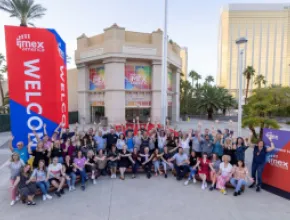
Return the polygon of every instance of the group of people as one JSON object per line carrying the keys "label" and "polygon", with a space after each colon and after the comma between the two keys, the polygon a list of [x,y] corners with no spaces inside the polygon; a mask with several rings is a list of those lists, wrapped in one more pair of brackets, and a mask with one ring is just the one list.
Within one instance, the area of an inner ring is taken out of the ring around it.
{"label": "group of people", "polygon": [[[251,188],[256,186],[256,191],[260,192],[262,181],[262,173],[266,160],[267,152],[274,151],[275,147],[270,137],[271,146],[267,147],[261,139],[256,145],[251,143],[251,138],[234,137],[233,132],[228,129],[221,131],[214,128],[202,130],[201,122],[195,131],[191,130],[184,132],[170,128],[168,119],[165,126],[150,123],[150,117],[146,125],[140,125],[138,117],[131,125],[125,125],[105,127],[98,124],[86,131],[80,131],[77,123],[73,132],[69,128],[65,129],[60,124],[50,137],[47,132],[44,124],[44,136],[40,137],[33,131],[37,141],[36,149],[32,148],[33,143],[30,136],[28,136],[28,146],[24,146],[24,142],[19,142],[12,147],[13,135],[10,140],[10,148],[12,152],[11,161],[9,165],[11,172],[11,206],[20,200],[28,205],[35,205],[34,197],[40,188],[43,200],[53,199],[49,192],[51,184],[55,189],[55,196],[60,197],[65,193],[64,188],[67,183],[68,191],[74,191],[77,177],[80,176],[81,190],[86,190],[86,183],[89,179],[95,184],[100,176],[110,175],[112,179],[117,178],[117,170],[119,170],[121,180],[124,180],[126,171],[131,168],[133,179],[142,167],[148,179],[154,176],[163,175],[167,179],[169,169],[174,172],[178,181],[188,178],[183,185],[197,182],[196,178],[201,179],[201,188],[205,190],[210,182],[209,190],[219,189],[221,193],[226,194],[226,184],[230,184],[235,188],[234,196],[240,196],[247,184]],[[245,165],[245,152],[249,147],[254,147],[251,176]]]}

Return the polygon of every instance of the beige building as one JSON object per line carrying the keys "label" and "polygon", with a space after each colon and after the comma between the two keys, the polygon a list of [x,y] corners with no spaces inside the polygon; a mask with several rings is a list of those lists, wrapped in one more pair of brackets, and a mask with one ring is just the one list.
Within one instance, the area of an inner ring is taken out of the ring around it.
{"label": "beige building", "polygon": [[182,70],[183,76],[180,77],[184,80],[187,80],[188,78],[188,48],[186,47],[182,47],[180,51],[180,55],[182,62]]}
{"label": "beige building", "polygon": [[[230,4],[222,9],[220,20],[219,47],[219,56],[217,80],[217,84],[228,89],[235,95],[237,94],[238,82],[238,53],[239,49],[235,42],[239,37],[247,37],[248,42],[244,47],[245,51],[244,56],[244,67],[249,66],[253,66],[256,71],[256,75],[261,74],[265,76],[268,84],[280,84],[284,86],[290,86],[290,4]],[[250,84],[250,90],[256,87],[252,80]],[[244,78],[243,83],[244,89],[246,85]]]}
{"label": "beige building", "polygon": [[[158,30],[151,33],[143,33],[128,31],[115,24],[103,31],[105,32],[92,37],[88,37],[84,34],[77,39],[77,49],[75,52],[75,62],[77,66],[77,78],[78,90],[77,88],[79,118],[87,123],[98,121],[101,116],[106,116],[110,123],[123,123],[127,120],[130,121],[138,115],[143,122],[150,116],[152,121],[160,121],[161,111],[161,82],[162,60],[162,30]],[[179,121],[179,85],[182,63],[180,55],[181,48],[175,43],[172,44],[168,43],[168,84],[167,88],[168,108],[168,115],[174,121]],[[69,71],[68,79],[72,73],[74,71]]]}

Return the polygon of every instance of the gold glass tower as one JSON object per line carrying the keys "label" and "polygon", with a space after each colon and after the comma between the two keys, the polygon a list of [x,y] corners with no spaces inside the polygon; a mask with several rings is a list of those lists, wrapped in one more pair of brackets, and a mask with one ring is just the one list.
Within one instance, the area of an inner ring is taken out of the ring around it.
{"label": "gold glass tower", "polygon": [[[218,56],[219,58],[218,63],[217,84],[230,90],[232,94],[236,95],[238,86],[238,74],[239,70],[238,61],[238,55],[239,49],[235,42],[240,37],[246,37],[249,41],[244,47],[245,51],[244,56],[244,69],[248,66],[253,66],[256,71],[256,75],[261,74],[265,77],[268,85],[275,84],[279,84],[286,86],[290,86],[290,3],[288,4],[230,4],[222,9],[220,18]],[[250,91],[256,87],[252,79],[249,86]],[[247,87],[243,76],[243,88]]]}
{"label": "gold glass tower", "polygon": [[187,47],[182,47],[180,50],[180,55],[182,62],[182,70],[183,76],[180,77],[184,80],[187,80],[188,76],[188,51]]}

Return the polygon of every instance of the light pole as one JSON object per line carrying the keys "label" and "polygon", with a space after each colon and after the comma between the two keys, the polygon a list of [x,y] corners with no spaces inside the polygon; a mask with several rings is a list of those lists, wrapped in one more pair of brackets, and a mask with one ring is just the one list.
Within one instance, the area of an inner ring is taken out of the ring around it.
{"label": "light pole", "polygon": [[238,76],[239,84],[239,97],[238,106],[238,136],[241,137],[242,133],[242,95],[243,97],[242,93],[243,87],[242,83],[243,67],[244,69],[243,64],[244,48],[240,48],[240,46],[247,43],[248,42],[247,38],[243,37],[240,38],[236,40],[236,42],[237,45],[239,50],[239,56],[238,60],[240,61],[239,64],[239,78]]}
{"label": "light pole", "polygon": [[164,22],[163,41],[163,50],[162,69],[162,75],[161,96],[161,124],[166,125],[167,109],[167,49],[168,45],[167,34],[167,9],[168,3],[167,5],[167,0],[165,0],[164,5],[165,12],[164,10]]}

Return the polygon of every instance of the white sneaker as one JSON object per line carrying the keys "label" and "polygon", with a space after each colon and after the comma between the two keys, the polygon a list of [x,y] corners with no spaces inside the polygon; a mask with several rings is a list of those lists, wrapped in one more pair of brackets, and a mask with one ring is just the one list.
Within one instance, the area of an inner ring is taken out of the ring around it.
{"label": "white sneaker", "polygon": [[196,183],[197,182],[195,178],[193,178],[193,183]]}
{"label": "white sneaker", "polygon": [[10,204],[11,206],[15,205],[16,201],[15,203],[15,200],[12,200]]}
{"label": "white sneaker", "polygon": [[207,184],[206,181],[204,185],[205,187],[206,188],[207,188]]}
{"label": "white sneaker", "polygon": [[69,187],[69,192],[73,191],[72,190],[72,186]]}
{"label": "white sneaker", "polygon": [[46,194],[46,198],[50,200],[51,198],[52,200],[52,196],[48,194]]}
{"label": "white sneaker", "polygon": [[184,182],[184,184],[186,187],[189,183],[189,180],[188,180]]}
{"label": "white sneaker", "polygon": [[93,179],[93,184],[96,185],[97,183],[96,179]]}
{"label": "white sneaker", "polygon": [[75,191],[76,190],[75,186],[70,187],[72,188],[72,191]]}
{"label": "white sneaker", "polygon": [[44,202],[45,200],[46,202],[46,195],[44,195],[42,197]]}
{"label": "white sneaker", "polygon": [[111,177],[111,179],[114,179],[114,174],[112,174]]}
{"label": "white sneaker", "polygon": [[118,178],[117,177],[115,173],[114,175],[114,179]]}
{"label": "white sneaker", "polygon": [[18,196],[16,196],[16,202],[20,200],[20,197]]}
{"label": "white sneaker", "polygon": [[205,184],[203,182],[201,188],[203,190],[205,190]]}

